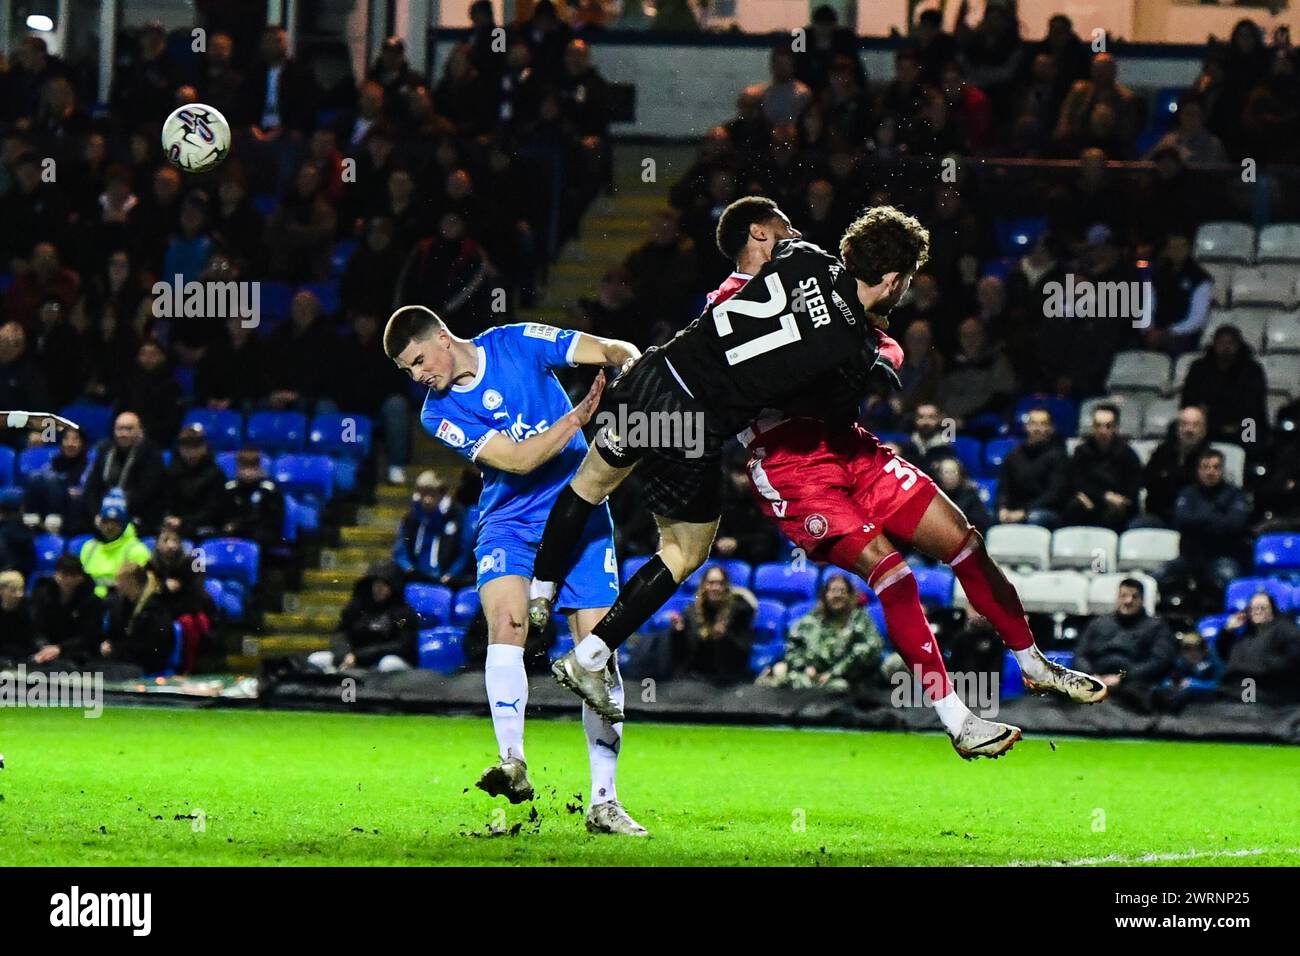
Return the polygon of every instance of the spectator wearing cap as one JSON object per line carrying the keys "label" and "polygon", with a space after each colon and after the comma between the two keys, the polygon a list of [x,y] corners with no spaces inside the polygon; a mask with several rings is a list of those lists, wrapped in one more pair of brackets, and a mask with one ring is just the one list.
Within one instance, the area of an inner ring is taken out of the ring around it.
{"label": "spectator wearing cap", "polygon": [[467,521],[466,509],[455,501],[443,479],[434,471],[423,471],[417,479],[411,509],[401,522],[392,555],[393,560],[405,574],[408,581],[443,584],[455,587],[467,584],[473,568],[473,542],[476,531]]}
{"label": "spectator wearing cap", "polygon": [[149,551],[140,539],[133,524],[129,521],[126,508],[117,499],[109,498],[95,519],[95,536],[84,544],[78,557],[82,566],[94,582],[96,595],[103,599],[114,585],[118,570],[130,561],[143,566],[149,559]]}
{"label": "spectator wearing cap", "polygon": [[111,490],[120,489],[124,492],[127,512],[147,528],[156,528],[163,515],[165,467],[159,448],[146,435],[139,415],[132,411],[123,411],[116,416],[113,436],[99,443],[86,483],[83,496],[89,508],[98,505]]}
{"label": "spectator wearing cap", "polygon": [[96,654],[103,635],[104,603],[96,594],[94,582],[89,578],[76,555],[63,554],[56,561],[53,577],[38,579],[32,591],[33,614],[39,646],[32,658],[34,664],[79,667]]}
{"label": "spectator wearing cap", "polygon": [[1147,614],[1144,606],[1145,586],[1137,578],[1127,578],[1120,582],[1115,611],[1095,618],[1080,637],[1075,652],[1075,666],[1088,673],[1095,674],[1113,691],[1123,687],[1125,700],[1142,705],[1152,688],[1170,674],[1177,652],[1177,645],[1167,625],[1161,618]]}
{"label": "spectator wearing cap", "polygon": [[37,649],[36,637],[30,603],[26,595],[24,575],[15,570],[0,571],[0,666],[7,666],[27,661]]}
{"label": "spectator wearing cap", "polygon": [[197,425],[191,425],[182,430],[178,439],[178,453],[167,468],[165,482],[167,524],[177,528],[182,536],[195,538],[207,537],[216,533],[222,496],[226,483],[226,476],[213,457],[203,429]]}
{"label": "spectator wearing cap", "polygon": [[1142,464],[1133,449],[1118,433],[1119,412],[1116,406],[1105,402],[1093,408],[1090,432],[1076,448],[1070,462],[1071,495],[1065,506],[1063,518],[1066,525],[1085,525],[1105,527],[1118,532],[1124,529],[1137,510],[1137,501],[1142,479]]}
{"label": "spectator wearing cap", "polygon": [[140,562],[128,561],[118,567],[114,574],[115,592],[109,601],[105,636],[100,645],[100,654],[105,660],[126,666],[121,668],[123,677],[129,672],[155,673],[166,669],[175,645],[173,621],[157,579]]}
{"label": "spectator wearing cap", "polygon": [[257,542],[265,555],[268,550],[282,544],[285,508],[283,494],[263,470],[260,452],[254,449],[242,449],[236,455],[236,477],[225,484],[217,519],[220,533],[225,536],[245,538]]}
{"label": "spectator wearing cap", "polygon": [[1249,557],[1249,541],[1246,534],[1252,511],[1249,495],[1224,478],[1224,453],[1211,447],[1202,451],[1198,457],[1196,481],[1180,491],[1174,505],[1172,527],[1180,533],[1179,556],[1164,566],[1159,576],[1172,584],[1190,579],[1211,590],[1221,592],[1229,582],[1240,575]]}
{"label": "spectator wearing cap", "polygon": [[32,533],[23,521],[23,493],[21,489],[7,488],[0,492],[0,570],[16,570],[25,576],[31,574],[36,564],[36,551]]}

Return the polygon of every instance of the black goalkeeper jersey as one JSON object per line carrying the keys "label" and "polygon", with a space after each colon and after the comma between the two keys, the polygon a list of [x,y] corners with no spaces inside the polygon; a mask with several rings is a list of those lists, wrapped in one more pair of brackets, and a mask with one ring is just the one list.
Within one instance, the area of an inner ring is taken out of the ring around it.
{"label": "black goalkeeper jersey", "polygon": [[715,434],[736,434],[766,409],[786,409],[812,402],[825,413],[838,415],[856,407],[867,388],[867,377],[874,367],[893,368],[880,359],[869,316],[857,298],[855,281],[835,256],[804,240],[784,240],[776,244],[772,259],[734,296],[710,308],[663,347],[664,356],[697,401],[707,410],[707,428]]}

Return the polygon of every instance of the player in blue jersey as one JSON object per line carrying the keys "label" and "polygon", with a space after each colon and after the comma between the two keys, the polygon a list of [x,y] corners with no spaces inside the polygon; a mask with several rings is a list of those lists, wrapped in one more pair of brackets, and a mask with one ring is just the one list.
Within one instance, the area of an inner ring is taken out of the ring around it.
{"label": "player in blue jersey", "polygon": [[[594,414],[604,386],[604,371],[600,372],[586,397],[574,408],[553,370],[578,365],[625,367],[640,356],[633,344],[539,324],[516,324],[492,328],[470,341],[453,336],[436,314],[423,306],[404,306],[392,314],[384,332],[384,350],[399,368],[429,389],[420,417],[425,430],[476,464],[484,477],[476,542],[477,584],[489,630],[485,683],[499,751],[499,763],[486,769],[476,786],[515,804],[533,797],[523,747],[528,685],[522,654],[528,627],[528,592],[536,549],[555,497],[567,485],[588,450],[581,430]],[[582,538],[579,562],[556,597],[556,607],[567,612],[575,640],[581,640],[606,613],[619,588],[609,509],[601,507],[593,513]],[[609,723],[584,703],[583,720],[591,764],[592,788],[586,819],[589,831],[646,835],[616,799],[615,776],[623,723]],[[600,677],[622,702],[622,682],[613,658]]]}

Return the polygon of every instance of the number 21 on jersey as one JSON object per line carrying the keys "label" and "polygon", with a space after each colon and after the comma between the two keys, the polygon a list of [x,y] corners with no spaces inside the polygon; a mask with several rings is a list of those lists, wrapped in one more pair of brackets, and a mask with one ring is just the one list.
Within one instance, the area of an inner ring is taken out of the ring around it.
{"label": "number 21 on jersey", "polygon": [[787,305],[787,296],[779,276],[773,273],[766,276],[766,286],[768,297],[765,301],[752,301],[733,297],[714,307],[712,311],[716,329],[720,338],[725,338],[735,332],[729,315],[733,314],[759,319],[770,319],[780,314],[779,328],[727,349],[725,356],[729,364],[733,366],[755,357],[800,340],[801,334],[792,311],[781,314]]}

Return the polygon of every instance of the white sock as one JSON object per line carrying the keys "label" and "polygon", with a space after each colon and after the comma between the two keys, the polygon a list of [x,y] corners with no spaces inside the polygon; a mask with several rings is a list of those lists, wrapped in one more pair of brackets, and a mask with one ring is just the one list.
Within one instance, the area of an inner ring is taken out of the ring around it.
{"label": "white sock", "polygon": [[525,760],[523,744],[525,715],[528,696],[528,682],[523,660],[523,647],[498,643],[488,645],[485,670],[485,685],[500,757],[504,760],[509,756]]}
{"label": "white sock", "polygon": [[544,598],[553,602],[557,589],[556,584],[553,582],[538,580],[531,580],[529,588],[529,597],[530,601],[537,598]]}
{"label": "white sock", "polygon": [[596,671],[605,667],[611,655],[611,650],[600,637],[594,634],[589,634],[575,648],[577,662],[586,669]]}
{"label": "white sock", "polygon": [[933,706],[945,728],[951,736],[959,733],[966,717],[972,715],[970,711],[954,690],[944,697],[934,702]]}
{"label": "white sock", "polygon": [[[612,724],[600,717],[584,702],[582,708],[582,720],[588,748],[592,784],[588,804],[592,806],[618,799],[615,785],[618,757],[622,743],[623,722]],[[611,695],[621,708],[624,701],[624,689],[621,677],[615,665],[615,685]]]}
{"label": "white sock", "polygon": [[1032,679],[1041,679],[1047,676],[1047,670],[1044,659],[1036,645],[1032,645],[1028,648],[1012,651],[1024,675]]}

